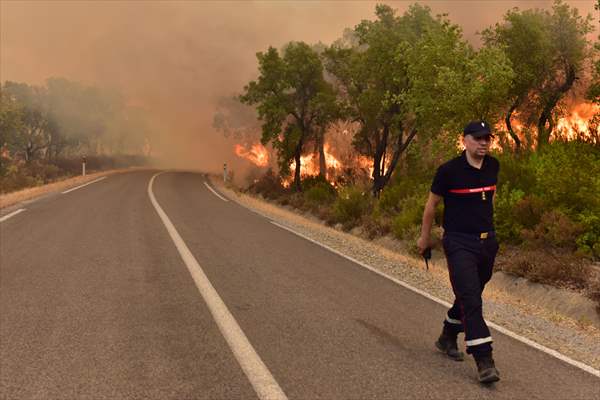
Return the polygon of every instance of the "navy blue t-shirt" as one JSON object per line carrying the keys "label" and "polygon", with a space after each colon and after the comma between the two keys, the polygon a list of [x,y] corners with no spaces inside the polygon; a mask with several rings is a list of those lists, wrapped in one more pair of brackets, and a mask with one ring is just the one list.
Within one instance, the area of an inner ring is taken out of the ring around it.
{"label": "navy blue t-shirt", "polygon": [[438,168],[431,187],[431,192],[444,198],[444,206],[443,227],[446,232],[477,233],[493,231],[493,204],[492,199],[496,189],[499,166],[498,160],[486,154],[480,170],[468,164],[464,150],[462,155],[445,163]]}

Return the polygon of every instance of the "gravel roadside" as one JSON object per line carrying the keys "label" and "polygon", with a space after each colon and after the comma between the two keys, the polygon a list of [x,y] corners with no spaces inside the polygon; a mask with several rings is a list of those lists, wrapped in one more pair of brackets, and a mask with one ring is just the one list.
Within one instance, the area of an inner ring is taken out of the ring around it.
{"label": "gravel roadside", "polygon": [[[211,182],[219,191],[235,202],[299,233],[334,249],[369,266],[447,302],[453,302],[453,297],[444,260],[439,258],[431,263],[429,271],[425,270],[422,261],[393,250],[386,240],[370,241],[327,226],[315,217],[305,215],[247,194],[240,193],[224,186],[220,180],[212,178]],[[600,371],[600,329],[587,321],[577,320],[567,315],[546,309],[530,303],[524,298],[501,288],[494,288],[491,284],[484,294],[484,311],[486,319],[509,330],[594,368]]]}

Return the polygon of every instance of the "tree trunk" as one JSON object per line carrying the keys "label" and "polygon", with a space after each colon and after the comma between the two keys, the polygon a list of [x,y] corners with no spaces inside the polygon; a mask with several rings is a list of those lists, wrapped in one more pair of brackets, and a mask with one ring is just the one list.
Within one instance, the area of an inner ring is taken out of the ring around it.
{"label": "tree trunk", "polygon": [[295,164],[294,181],[294,190],[297,192],[301,192],[301,155],[303,147],[304,135],[303,133],[296,147],[294,153]]}
{"label": "tree trunk", "polygon": [[398,163],[400,156],[404,152],[416,135],[417,132],[414,126],[409,133],[405,142],[403,139],[403,134],[401,131],[398,137],[398,141],[392,157],[392,160],[389,167],[386,172],[381,178],[377,187],[374,187],[374,191],[377,190],[376,196],[378,197],[380,193],[390,180],[391,176],[395,169]]}
{"label": "tree trunk", "polygon": [[319,134],[317,138],[317,142],[319,154],[319,175],[325,178],[326,177],[327,169],[325,154],[324,147],[324,132],[323,134]]}
{"label": "tree trunk", "polygon": [[[546,102],[539,118],[537,126],[538,134],[538,142],[537,146],[539,150],[549,143],[550,136],[554,127],[552,119],[552,112],[558,102],[567,91],[570,90],[576,78],[575,68],[572,66],[568,66],[566,73],[566,79],[563,85],[562,85],[550,96]],[[549,126],[546,128],[547,122]]]}
{"label": "tree trunk", "polygon": [[374,197],[378,197],[380,191],[379,187],[381,186],[382,172],[382,167],[381,163],[387,149],[387,142],[389,134],[389,126],[384,125],[381,138],[377,134],[376,139],[376,147],[374,156],[373,167],[374,167],[372,176],[373,178],[373,186],[372,191]]}
{"label": "tree trunk", "polygon": [[505,118],[505,123],[508,131],[513,140],[514,140],[516,148],[516,152],[519,152],[520,150],[521,145],[521,141],[518,136],[513,130],[511,123],[511,117],[516,108],[518,107],[522,99],[518,98],[517,98],[510,108]]}

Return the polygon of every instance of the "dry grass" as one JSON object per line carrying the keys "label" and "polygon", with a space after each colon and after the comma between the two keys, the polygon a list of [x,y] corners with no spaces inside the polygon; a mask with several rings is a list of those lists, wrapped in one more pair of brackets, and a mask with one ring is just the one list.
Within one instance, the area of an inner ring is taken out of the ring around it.
{"label": "dry grass", "polygon": [[126,172],[140,168],[129,168],[125,169],[122,169],[106,171],[89,174],[84,177],[80,176],[68,178],[48,184],[24,189],[18,191],[0,195],[0,209],[14,205],[40,196],[46,194],[65,190],[88,182],[103,176]]}
{"label": "dry grass", "polygon": [[590,276],[591,271],[586,260],[572,255],[567,252],[559,252],[555,250],[547,249],[526,249],[506,246],[499,254],[496,261],[496,268],[513,275],[524,277],[533,282],[548,284],[558,287],[565,287],[573,289],[582,289],[587,286]]}

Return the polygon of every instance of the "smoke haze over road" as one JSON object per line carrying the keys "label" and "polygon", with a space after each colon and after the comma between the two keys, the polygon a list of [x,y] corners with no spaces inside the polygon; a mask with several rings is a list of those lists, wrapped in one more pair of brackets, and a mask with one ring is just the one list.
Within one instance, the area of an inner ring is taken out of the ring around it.
{"label": "smoke haze over road", "polygon": [[[211,126],[216,104],[220,98],[240,92],[245,84],[257,75],[256,52],[265,50],[269,46],[279,47],[292,40],[314,43],[319,41],[328,44],[341,36],[344,29],[353,27],[363,19],[373,19],[376,2],[365,1],[357,2],[332,1],[328,2],[244,2],[158,2],[134,1],[130,2],[100,1],[33,2],[1,1],[0,9],[0,79],[40,84],[49,77],[58,76],[88,84],[118,88],[134,104],[147,110],[161,134],[154,146],[172,167],[220,170],[223,162],[237,163],[231,140],[226,139]],[[423,1],[436,13],[447,13],[452,21],[462,26],[465,36],[474,43],[478,43],[476,32],[498,22],[506,11],[512,7],[529,8],[550,8],[552,1]],[[592,0],[567,2],[579,9],[581,14],[594,13]],[[403,12],[413,1],[385,2]]]}

